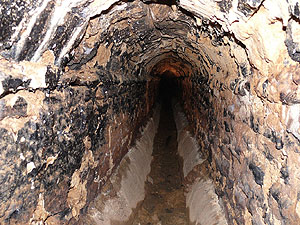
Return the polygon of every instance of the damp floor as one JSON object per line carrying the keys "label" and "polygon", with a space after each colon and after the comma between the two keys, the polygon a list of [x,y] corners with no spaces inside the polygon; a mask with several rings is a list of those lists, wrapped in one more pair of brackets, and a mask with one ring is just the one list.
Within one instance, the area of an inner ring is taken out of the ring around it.
{"label": "damp floor", "polygon": [[153,159],[151,165],[151,171],[148,177],[145,188],[146,192],[146,195],[144,200],[136,212],[132,225],[185,225],[189,224],[188,219],[188,212],[186,206],[184,192],[184,187],[182,184],[183,177],[182,166],[180,159],[177,153],[177,132],[170,101],[167,98],[162,105],[159,127],[154,140]]}

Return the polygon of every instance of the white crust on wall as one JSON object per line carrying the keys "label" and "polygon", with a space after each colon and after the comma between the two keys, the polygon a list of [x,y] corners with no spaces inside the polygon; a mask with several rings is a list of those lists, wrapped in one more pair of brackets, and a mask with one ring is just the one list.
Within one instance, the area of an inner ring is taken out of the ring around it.
{"label": "white crust on wall", "polygon": [[[215,188],[213,182],[209,178],[205,177],[198,177],[192,184],[188,185],[186,192],[186,206],[189,210],[189,218],[192,224],[203,224],[227,225],[226,218],[217,195],[215,192]],[[177,129],[178,149],[178,154],[182,157],[183,161],[183,168],[184,178],[186,178],[191,171],[198,165],[199,165],[207,159],[204,158],[199,150],[199,146],[196,140],[187,129],[188,122],[181,108],[180,104],[173,101],[173,107],[174,117]]]}

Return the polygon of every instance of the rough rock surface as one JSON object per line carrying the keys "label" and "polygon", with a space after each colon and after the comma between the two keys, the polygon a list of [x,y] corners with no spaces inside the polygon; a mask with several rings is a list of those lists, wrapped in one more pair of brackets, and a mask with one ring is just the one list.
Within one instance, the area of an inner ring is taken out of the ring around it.
{"label": "rough rock surface", "polygon": [[196,139],[191,134],[189,130],[190,127],[179,103],[173,102],[174,116],[178,133],[177,137],[178,143],[178,152],[183,160],[183,174],[184,178],[183,181],[185,185],[186,205],[189,211],[189,219],[192,224],[206,224],[227,225],[227,223],[223,209],[222,198],[219,199],[215,191],[215,187],[211,179],[207,175],[205,167],[207,164],[207,160],[199,151],[199,146]]}
{"label": "rough rock surface", "polygon": [[0,201],[0,223],[22,224],[46,222],[50,224],[74,224],[101,191],[104,183],[133,143],[141,126],[151,114],[156,97],[160,76],[176,77],[178,93],[194,134],[208,163],[205,168],[214,182],[218,196],[223,201],[228,224],[300,224],[299,181],[300,110],[299,81],[300,42],[299,5],[298,0],[223,0],[180,0],[175,2],[153,1],[133,1],[125,2],[97,0],[3,0],[0,4]]}

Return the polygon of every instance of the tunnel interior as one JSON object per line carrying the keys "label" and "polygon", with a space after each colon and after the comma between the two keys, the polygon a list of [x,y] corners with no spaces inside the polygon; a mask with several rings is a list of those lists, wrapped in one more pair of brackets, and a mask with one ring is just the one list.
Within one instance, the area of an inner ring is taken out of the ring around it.
{"label": "tunnel interior", "polygon": [[[0,3],[0,25],[0,224],[144,224],[144,213],[154,212],[165,213],[152,217],[152,224],[174,224],[173,218],[180,224],[300,224],[299,148],[300,144],[299,47],[299,3],[294,1],[266,0],[262,1],[242,0],[167,1],[147,0],[122,1],[112,0],[32,0],[28,1],[6,0]],[[168,188],[168,184],[159,185],[152,175],[159,168],[169,171],[176,163],[180,172],[164,179],[177,185],[168,202],[165,196],[149,198],[153,186]],[[179,218],[174,213],[179,209],[188,213]],[[165,152],[167,146],[172,146],[173,152]],[[164,207],[159,201],[171,204]],[[159,159],[162,154],[167,162]],[[176,158],[173,164],[167,160]]]}

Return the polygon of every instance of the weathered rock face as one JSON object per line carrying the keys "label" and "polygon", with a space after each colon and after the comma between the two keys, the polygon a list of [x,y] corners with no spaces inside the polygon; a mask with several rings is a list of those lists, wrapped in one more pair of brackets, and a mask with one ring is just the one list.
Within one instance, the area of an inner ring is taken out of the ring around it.
{"label": "weathered rock face", "polygon": [[140,1],[126,2],[95,0],[33,0],[29,1],[7,0],[1,2],[0,33],[0,199],[0,223],[19,224],[46,222],[50,224],[75,224],[91,203],[101,192],[101,188],[134,141],[140,127],[151,114],[157,96],[158,84],[161,76],[173,76],[177,81],[177,90],[194,133],[207,160],[207,170],[214,181],[218,196],[224,203],[228,224],[299,224],[300,218],[299,198],[300,188],[298,184],[299,176],[300,103],[299,88],[299,5],[298,1],[259,1],[237,0],[215,1],[211,0],[195,1],[181,0],[175,3],[151,1]]}
{"label": "weathered rock face", "polygon": [[[117,83],[112,81],[102,81],[98,78],[91,81],[77,83],[67,79],[52,90],[48,88],[32,92],[21,90],[14,94],[10,93],[4,96],[1,100],[2,109],[1,118],[1,167],[2,171],[1,182],[1,216],[8,221],[30,220],[37,221],[53,214],[63,218],[72,209],[72,216],[78,216],[80,209],[95,195],[109,173],[127,151],[142,122],[142,118],[149,114],[148,110],[152,105],[155,92],[149,88],[150,84],[142,81]],[[41,218],[32,216],[33,211],[39,200],[44,202],[45,215]],[[71,190],[73,190],[75,196],[73,199]],[[87,185],[92,189],[87,189]]]}

